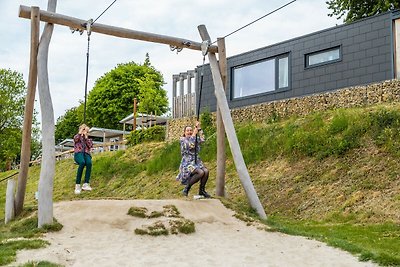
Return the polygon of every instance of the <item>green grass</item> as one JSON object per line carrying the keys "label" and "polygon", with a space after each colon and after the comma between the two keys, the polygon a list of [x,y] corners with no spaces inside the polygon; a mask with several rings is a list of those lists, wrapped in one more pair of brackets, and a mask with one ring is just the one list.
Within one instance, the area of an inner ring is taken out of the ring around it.
{"label": "green grass", "polygon": [[[176,170],[176,169],[179,165],[181,160],[180,151],[180,147],[178,142],[173,142],[171,143],[166,145],[154,158],[149,160],[145,165],[145,168],[148,174],[150,175],[162,172],[168,170]],[[169,159],[167,160],[164,159]]]}
{"label": "green grass", "polygon": [[195,231],[195,226],[194,222],[187,219],[180,219],[176,220],[173,220],[169,221],[170,226],[170,230],[171,234],[176,234],[180,233],[187,234],[194,233]]}
{"label": "green grass", "polygon": [[170,217],[181,218],[180,212],[179,211],[175,205],[166,205],[164,206],[163,207],[163,215],[167,217]]}
{"label": "green grass", "polygon": [[345,222],[324,222],[302,221],[294,220],[272,215],[268,220],[268,224],[275,230],[293,235],[298,235],[310,237],[324,242],[331,246],[346,250],[358,256],[360,261],[373,261],[378,263],[383,266],[400,266],[400,225],[391,223],[379,224],[357,224]]}
{"label": "green grass", "polygon": [[128,211],[128,213],[127,214],[132,216],[141,218],[145,218],[147,217],[146,212],[147,214],[147,208],[143,207],[131,207]]}
{"label": "green grass", "polygon": [[27,240],[7,241],[5,242],[0,244],[0,265],[5,265],[14,261],[16,257],[16,254],[17,250],[28,249],[35,249],[42,248],[50,244],[46,241],[38,239],[29,239],[31,240]]}
{"label": "green grass", "polygon": [[20,267],[61,267],[62,265],[55,264],[47,261],[41,261],[37,262],[33,261],[31,261],[27,263],[19,266]]}
{"label": "green grass", "polygon": [[150,225],[143,228],[138,228],[134,230],[135,234],[142,235],[160,236],[161,235],[168,235],[169,233],[168,229],[165,226],[161,221],[157,221]]}
{"label": "green grass", "polygon": [[[17,251],[23,249],[36,249],[45,247],[50,244],[46,241],[40,239],[43,233],[58,231],[63,227],[55,220],[53,224],[44,226],[41,228],[37,228],[37,217],[33,209],[27,208],[21,216],[17,220],[13,221],[6,225],[4,223],[0,223],[0,265],[5,265],[14,261],[15,261]],[[50,266],[48,265],[39,265],[42,266]]]}
{"label": "green grass", "polygon": [[[267,224],[271,226],[272,230],[307,236],[317,239],[355,254],[362,260],[372,260],[384,266],[400,265],[399,245],[400,204],[400,104],[374,106],[366,108],[342,109],[317,113],[299,118],[294,117],[286,119],[278,118],[261,123],[252,123],[236,125],[237,136],[255,188],[269,218]],[[91,185],[96,189],[88,194],[74,195],[73,190],[76,168],[71,158],[57,163],[54,184],[54,200],[93,199],[162,199],[181,198],[182,187],[175,179],[180,161],[179,142],[169,143],[158,142],[137,145],[125,151],[107,152],[93,157],[93,168]],[[258,216],[250,207],[234,166],[227,141],[226,182],[227,198],[223,199],[224,204],[237,212],[237,217],[251,224]],[[34,232],[36,218],[28,218],[5,226],[0,223],[0,240],[23,236],[34,238],[41,234]],[[215,187],[216,159],[216,138],[213,134],[202,147],[200,155],[210,170],[210,178],[206,188],[211,193]],[[29,213],[37,208],[34,194],[37,190],[40,167],[30,167],[25,202],[25,211]],[[6,182],[0,184],[0,219],[3,220]],[[181,217],[172,207],[164,207],[163,216]],[[13,173],[0,173],[0,179]],[[144,233],[149,229],[138,229]]]}

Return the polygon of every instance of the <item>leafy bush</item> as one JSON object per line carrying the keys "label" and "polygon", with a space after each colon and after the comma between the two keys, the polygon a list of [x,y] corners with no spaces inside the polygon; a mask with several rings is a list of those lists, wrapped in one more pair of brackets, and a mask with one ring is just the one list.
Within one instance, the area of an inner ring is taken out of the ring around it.
{"label": "leafy bush", "polygon": [[165,133],[166,135],[165,127],[158,125],[145,129],[141,129],[133,131],[127,136],[128,143],[127,144],[131,146],[133,146],[144,142],[159,141],[164,141],[165,139]]}
{"label": "leafy bush", "polygon": [[386,151],[395,155],[400,156],[400,111],[398,110],[384,109],[382,108],[377,111],[369,114],[370,127],[369,132],[376,145],[383,147]]}
{"label": "leafy bush", "polygon": [[216,128],[214,122],[214,120],[210,112],[208,111],[204,112],[200,115],[200,120],[201,126],[204,132],[209,136],[216,132]]}

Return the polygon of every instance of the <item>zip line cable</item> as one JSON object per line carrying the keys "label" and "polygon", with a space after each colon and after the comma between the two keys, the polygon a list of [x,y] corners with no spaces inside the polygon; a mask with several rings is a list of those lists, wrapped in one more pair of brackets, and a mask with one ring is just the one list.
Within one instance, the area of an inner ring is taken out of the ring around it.
{"label": "zip line cable", "polygon": [[[222,37],[223,38],[225,38],[243,29],[260,20],[268,16],[285,7],[297,1],[298,0],[292,0],[292,1],[268,13],[253,21],[245,25],[230,33]],[[217,42],[218,41],[215,41],[210,44],[211,45]]]}
{"label": "zip line cable", "polygon": [[6,177],[1,180],[0,181],[1,182],[2,182],[18,174],[20,172],[17,172],[13,174]]}
{"label": "zip line cable", "polygon": [[88,37],[87,45],[86,62],[86,68],[85,87],[84,106],[84,115],[83,122],[86,123],[86,116],[87,96],[87,88],[88,82],[89,62],[89,58],[90,42],[91,28],[94,23],[117,1],[118,0],[114,0],[93,22],[93,19],[89,19],[83,26],[87,28],[86,29]]}
{"label": "zip line cable", "polygon": [[92,24],[95,23],[107,10],[118,0],[114,0],[100,15],[94,20]]}
{"label": "zip line cable", "polygon": [[[199,96],[197,110],[196,117],[197,121],[199,121],[200,111],[201,97],[203,82],[204,71],[205,57],[208,51],[207,51],[209,46],[217,42],[217,41],[212,42],[214,43],[206,43],[207,45],[206,49],[204,52],[202,46],[203,58],[203,62],[201,70],[200,84],[199,91]],[[297,1],[298,0],[292,0],[284,5],[272,11],[253,21],[247,24],[228,34],[223,37],[224,38],[225,38],[241,30],[270,15],[291,4]],[[197,152],[198,134],[196,134],[195,143],[195,163],[197,163]]]}

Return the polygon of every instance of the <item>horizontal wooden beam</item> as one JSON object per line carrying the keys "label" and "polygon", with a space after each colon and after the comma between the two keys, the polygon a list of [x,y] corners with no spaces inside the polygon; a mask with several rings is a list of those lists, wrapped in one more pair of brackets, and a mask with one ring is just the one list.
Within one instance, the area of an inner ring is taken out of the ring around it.
{"label": "horizontal wooden beam", "polygon": [[[149,42],[165,44],[178,47],[179,48],[186,48],[201,51],[201,43],[186,39],[151,33],[138,31],[96,23],[91,26],[91,31],[99,33],[123,38],[140,40]],[[71,28],[81,30],[86,30],[85,25],[87,21],[76,18],[56,13],[40,10],[40,20],[46,22],[70,27]],[[29,19],[31,18],[31,7],[20,5],[19,12],[19,17]],[[209,47],[209,52],[218,53],[218,47],[214,45]]]}

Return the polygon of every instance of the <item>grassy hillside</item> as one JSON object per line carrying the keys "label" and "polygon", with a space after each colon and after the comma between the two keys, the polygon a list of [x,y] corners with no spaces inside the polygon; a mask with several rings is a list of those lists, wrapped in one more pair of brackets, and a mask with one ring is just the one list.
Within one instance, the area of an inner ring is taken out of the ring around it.
{"label": "grassy hillside", "polygon": [[[262,123],[237,125],[237,133],[244,157],[256,190],[269,218],[267,222],[274,230],[312,237],[357,254],[361,260],[373,260],[383,265],[400,265],[400,105],[389,105],[322,112],[299,118],[279,119]],[[179,146],[177,142],[168,144],[161,142],[137,145],[124,151],[102,153],[93,157],[92,187],[95,191],[75,196],[73,192],[76,168],[71,158],[57,163],[54,185],[54,201],[87,198],[150,199],[182,198],[181,193],[182,188],[175,180],[180,160]],[[256,216],[249,206],[230,155],[228,155],[226,181],[226,197],[223,202],[238,213],[238,217]],[[216,153],[216,144],[214,136],[208,139],[201,152],[201,156],[211,171],[208,192],[213,193],[215,187]],[[40,167],[30,167],[25,205],[35,207],[34,193],[37,189]],[[4,217],[5,181],[0,186],[0,219]],[[0,173],[0,180],[10,173]],[[190,194],[197,193],[197,185]]]}

